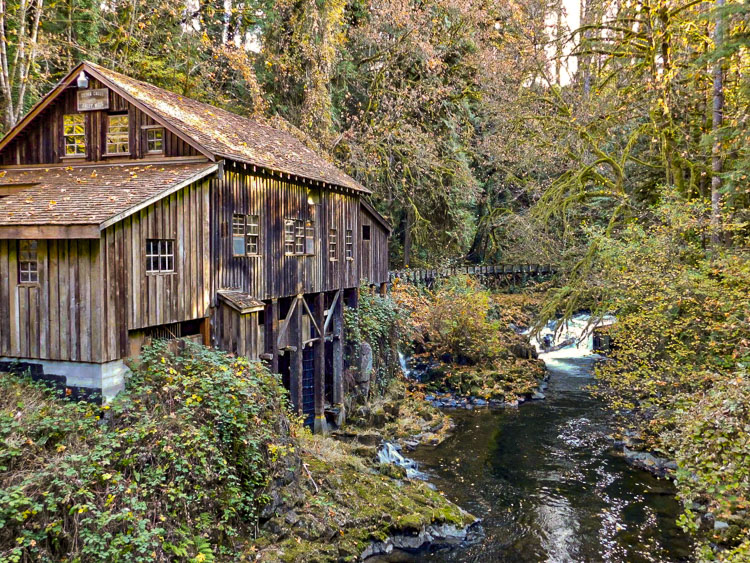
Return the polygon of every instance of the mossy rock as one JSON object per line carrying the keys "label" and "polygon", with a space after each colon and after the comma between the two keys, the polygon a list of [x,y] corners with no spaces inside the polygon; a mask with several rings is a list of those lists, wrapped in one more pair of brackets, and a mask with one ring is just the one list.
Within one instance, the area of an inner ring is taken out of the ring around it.
{"label": "mossy rock", "polygon": [[379,463],[378,470],[380,474],[390,477],[394,479],[403,479],[407,477],[407,473],[405,468],[399,465],[391,463]]}

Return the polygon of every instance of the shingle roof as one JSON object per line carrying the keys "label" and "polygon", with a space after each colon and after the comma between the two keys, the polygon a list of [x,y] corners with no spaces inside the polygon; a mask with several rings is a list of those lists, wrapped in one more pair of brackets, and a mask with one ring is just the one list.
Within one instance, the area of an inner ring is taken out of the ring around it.
{"label": "shingle roof", "polygon": [[216,163],[203,162],[165,165],[79,166],[0,170],[0,186],[31,185],[0,199],[0,225],[100,225],[108,219],[124,212],[176,186],[201,177],[216,168]]}
{"label": "shingle roof", "polygon": [[224,300],[229,305],[241,313],[245,313],[260,310],[264,308],[264,304],[254,297],[246,293],[236,290],[228,289],[230,290],[220,290],[217,292],[220,299]]}
{"label": "shingle roof", "polygon": [[231,158],[273,170],[369,193],[361,184],[307,147],[292,134],[216,107],[188,98],[91,63],[85,65],[153,111],[170,126],[184,133],[215,155]]}

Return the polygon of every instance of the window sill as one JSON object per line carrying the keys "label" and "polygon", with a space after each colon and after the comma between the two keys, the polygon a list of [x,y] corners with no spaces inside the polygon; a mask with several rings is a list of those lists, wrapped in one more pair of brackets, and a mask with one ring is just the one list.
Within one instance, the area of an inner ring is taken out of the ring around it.
{"label": "window sill", "polygon": [[124,153],[103,153],[102,156],[103,158],[120,157],[130,157],[132,153],[128,152]]}
{"label": "window sill", "polygon": [[146,150],[145,155],[154,156],[162,156],[164,155],[164,151],[163,150],[159,150],[157,151],[147,151]]}
{"label": "window sill", "polygon": [[62,160],[84,160],[86,157],[85,153],[80,155],[64,155],[59,158]]}
{"label": "window sill", "polygon": [[146,272],[146,276],[170,276],[175,275],[178,273],[174,271],[170,272]]}
{"label": "window sill", "polygon": [[19,287],[40,287],[40,282],[36,281],[38,282],[18,282],[17,285]]}

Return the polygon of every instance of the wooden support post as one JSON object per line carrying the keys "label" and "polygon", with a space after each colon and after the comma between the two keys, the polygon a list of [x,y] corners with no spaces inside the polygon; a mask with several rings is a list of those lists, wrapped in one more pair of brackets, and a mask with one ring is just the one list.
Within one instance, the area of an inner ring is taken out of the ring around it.
{"label": "wooden support post", "polygon": [[278,327],[278,314],[279,308],[277,299],[272,299],[270,303],[266,305],[265,310],[265,352],[271,355],[270,368],[272,373],[279,373],[278,361],[279,353],[277,341]]}
{"label": "wooden support post", "polygon": [[382,282],[380,285],[379,292],[382,297],[383,297],[387,296],[387,292],[388,284],[387,282]]}
{"label": "wooden support post", "polygon": [[[290,363],[290,396],[294,411],[298,414],[302,414],[303,396],[303,388],[302,384],[303,368],[303,346],[302,323],[302,306],[298,306],[293,309],[291,317],[288,319],[289,325],[287,329],[288,340],[295,349],[291,352]],[[299,296],[294,299],[299,299],[303,297]]]}
{"label": "wooden support post", "polygon": [[339,418],[336,422],[337,426],[341,426],[345,419],[344,403],[343,358],[344,333],[343,326],[343,296],[336,301],[335,307],[331,311],[333,318],[333,377],[333,401],[339,409]]}
{"label": "wooden support post", "polygon": [[313,344],[314,348],[314,404],[315,408],[314,429],[314,433],[327,433],[328,429],[325,416],[324,404],[325,400],[325,336],[322,330],[325,320],[325,295],[323,292],[316,294],[314,302],[314,315],[315,325],[319,327],[318,340]]}
{"label": "wooden support post", "polygon": [[210,319],[211,318],[207,317],[202,320],[200,326],[200,330],[202,337],[202,342],[204,346],[211,346],[211,340]]}

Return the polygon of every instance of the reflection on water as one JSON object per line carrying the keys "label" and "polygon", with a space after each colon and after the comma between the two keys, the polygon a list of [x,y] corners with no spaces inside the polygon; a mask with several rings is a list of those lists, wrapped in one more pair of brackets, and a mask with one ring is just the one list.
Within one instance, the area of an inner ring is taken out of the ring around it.
{"label": "reflection on water", "polygon": [[461,506],[482,519],[486,535],[481,543],[463,549],[398,558],[413,561],[584,562],[655,562],[687,560],[691,550],[687,539],[675,524],[679,509],[671,484],[630,467],[609,448],[606,410],[587,391],[595,358],[576,351],[560,350],[544,357],[551,375],[547,399],[500,412],[456,412],[457,429],[454,436],[438,447],[419,449],[413,456],[438,488]]}

